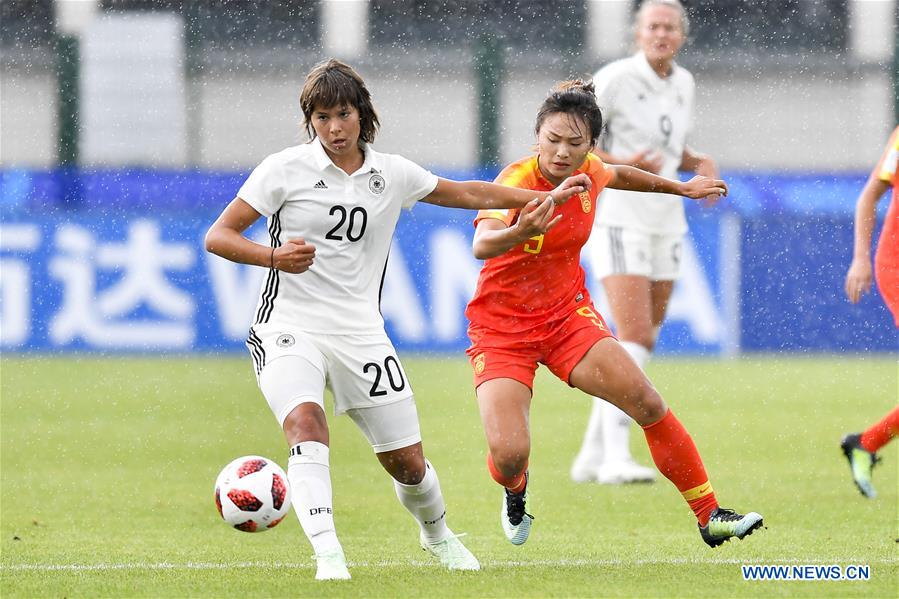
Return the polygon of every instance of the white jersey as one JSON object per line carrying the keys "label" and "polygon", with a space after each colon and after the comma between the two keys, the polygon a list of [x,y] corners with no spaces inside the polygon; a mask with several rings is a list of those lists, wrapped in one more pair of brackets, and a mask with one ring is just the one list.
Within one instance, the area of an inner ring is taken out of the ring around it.
{"label": "white jersey", "polygon": [[[628,157],[647,149],[662,156],[664,161],[659,175],[669,178],[677,178],[677,173],[692,124],[695,88],[694,79],[688,71],[674,64],[670,75],[666,78],[659,77],[641,52],[631,57],[615,61],[600,69],[594,76],[595,89],[605,124],[600,141],[601,149],[617,157]],[[606,188],[601,196],[595,221],[596,225],[624,226],[655,234],[684,234],[687,230],[682,198],[671,195],[625,191]]]}
{"label": "white jersey", "polygon": [[366,146],[363,166],[350,176],[334,165],[317,138],[307,144],[291,147],[269,156],[254,170],[238,192],[238,196],[267,218],[271,247],[278,247],[291,238],[301,238],[316,247],[314,263],[306,272],[296,274],[270,269],[263,285],[255,313],[254,324],[279,323],[314,333],[337,334],[362,334],[383,332],[384,324],[379,307],[380,293],[394,231],[402,208],[409,208],[435,190],[438,180],[435,175],[401,156],[380,153]]}

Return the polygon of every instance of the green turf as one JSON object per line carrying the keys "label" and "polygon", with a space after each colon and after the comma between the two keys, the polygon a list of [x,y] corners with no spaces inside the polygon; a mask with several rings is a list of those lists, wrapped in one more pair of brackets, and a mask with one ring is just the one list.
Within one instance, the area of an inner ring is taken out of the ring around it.
{"label": "green turf", "polygon": [[[581,437],[589,402],[545,373],[538,377],[533,407],[532,494],[529,510],[537,516],[528,544],[516,548],[505,542],[498,520],[501,492],[485,472],[483,439],[466,363],[459,358],[403,361],[417,393],[426,452],[438,470],[449,508],[448,521],[484,564],[481,573],[445,573],[417,548],[417,527],[396,501],[391,483],[348,418],[331,419],[336,524],[350,563],[353,581],[315,583],[308,544],[294,516],[268,533],[251,535],[231,530],[219,520],[211,494],[218,469],[236,456],[260,453],[286,465],[284,441],[254,383],[249,358],[106,359],[4,358],[1,363],[0,596],[110,597],[331,596],[399,597],[662,596],[897,596],[897,442],[883,450],[884,464],[874,471],[878,499],[866,502],[853,487],[837,442],[844,432],[858,430],[880,417],[897,402],[896,358],[774,358],[715,361],[657,360],[649,366],[650,376],[692,434],[704,458],[720,500],[725,506],[762,512],[768,529],[713,551],[701,542],[692,518],[672,484],[663,480],[651,486],[611,488],[570,483],[566,474]],[[866,582],[745,582],[740,564],[781,564],[870,564],[872,579]],[[635,432],[632,444],[639,461],[650,463],[641,435]]]}

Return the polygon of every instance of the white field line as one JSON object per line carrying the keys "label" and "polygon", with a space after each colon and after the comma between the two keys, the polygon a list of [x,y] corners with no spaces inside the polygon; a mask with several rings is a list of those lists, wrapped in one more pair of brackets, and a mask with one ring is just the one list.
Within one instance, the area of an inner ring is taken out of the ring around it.
{"label": "white field line", "polygon": [[[899,564],[899,559],[873,560],[866,558],[851,558],[841,557],[826,557],[778,559],[757,558],[701,559],[688,559],[684,558],[637,560],[607,559],[585,560],[581,559],[535,560],[481,560],[482,567],[497,568],[616,566],[689,565],[731,564],[735,565],[762,564]],[[200,562],[171,563],[167,562],[147,563],[47,564],[14,564],[0,565],[0,571],[77,572],[130,570],[137,571],[143,570],[154,571],[250,569],[263,568],[309,569],[314,566],[310,557],[310,562],[301,563],[279,562],[230,562],[226,563]],[[348,561],[348,567],[372,567],[376,568],[393,567],[438,568],[443,567],[433,561],[415,561],[387,560],[374,562],[362,561]]]}

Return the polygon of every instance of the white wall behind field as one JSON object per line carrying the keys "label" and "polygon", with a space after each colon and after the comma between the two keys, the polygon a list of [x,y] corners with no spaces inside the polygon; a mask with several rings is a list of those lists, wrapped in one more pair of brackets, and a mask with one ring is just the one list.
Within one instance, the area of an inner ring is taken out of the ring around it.
{"label": "white wall behind field", "polygon": [[[838,74],[807,70],[802,72],[726,71],[719,68],[707,71],[694,70],[698,85],[697,114],[692,145],[717,157],[724,169],[868,170],[893,127],[892,90],[888,69],[847,70]],[[231,170],[251,168],[269,153],[306,139],[300,131],[298,99],[303,69],[297,68],[295,73],[257,72],[252,69],[221,69],[187,78],[189,155],[186,166]],[[401,69],[364,63],[359,67],[371,90],[383,124],[376,146],[382,151],[401,153],[429,167],[451,169],[475,167],[477,162],[477,108],[475,82],[471,73],[456,66]],[[54,164],[56,142],[55,81],[48,69],[5,63],[0,70],[0,156],[4,167],[48,168]],[[500,123],[502,161],[510,161],[527,153],[533,142],[533,120],[539,104],[553,83],[579,73],[557,72],[544,68],[510,68],[504,82]]]}
{"label": "white wall behind field", "polygon": [[5,168],[14,166],[47,167],[54,164],[56,156],[56,140],[55,136],[56,114],[55,80],[49,72],[27,72],[21,69],[11,70],[0,70],[0,163]]}
{"label": "white wall behind field", "polygon": [[697,97],[697,117],[694,125],[693,142],[698,149],[712,153],[724,167],[736,169],[812,170],[817,171],[871,170],[895,124],[893,113],[891,81],[886,71],[841,79],[817,75],[783,77],[783,73],[754,78],[700,78]]}

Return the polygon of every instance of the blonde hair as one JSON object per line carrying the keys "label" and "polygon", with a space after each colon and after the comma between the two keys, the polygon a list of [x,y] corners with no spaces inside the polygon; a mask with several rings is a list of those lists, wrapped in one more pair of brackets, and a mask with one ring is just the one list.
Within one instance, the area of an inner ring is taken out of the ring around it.
{"label": "blonde hair", "polygon": [[636,32],[639,27],[645,11],[650,7],[659,6],[664,6],[672,8],[678,11],[680,15],[680,19],[681,29],[685,38],[689,35],[689,19],[685,8],[679,0],[643,0],[635,14],[634,19],[634,31]]}

